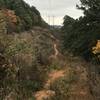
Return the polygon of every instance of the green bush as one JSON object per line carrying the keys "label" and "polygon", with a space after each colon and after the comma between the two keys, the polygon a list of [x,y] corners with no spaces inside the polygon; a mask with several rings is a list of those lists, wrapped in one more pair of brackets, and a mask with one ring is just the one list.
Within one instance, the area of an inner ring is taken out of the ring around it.
{"label": "green bush", "polygon": [[100,13],[98,9],[100,9],[100,5],[98,5],[100,2],[100,1],[96,0],[80,0],[81,4],[82,5],[77,6],[79,10],[80,9],[84,12],[84,16],[81,17],[75,20],[72,18],[68,16],[65,16],[63,25],[62,30],[63,34],[64,32],[63,41],[63,46],[65,51],[68,51],[74,54],[75,55],[81,56],[85,58],[85,59],[90,61],[95,58],[94,57],[94,56],[92,52],[92,47],[96,45],[97,40],[99,40],[100,38],[100,25],[99,20],[100,14],[98,13]]}
{"label": "green bush", "polygon": [[[5,87],[3,92],[7,94],[2,95],[3,100],[6,96],[10,95],[10,97],[14,100],[20,100],[24,98],[27,100],[32,97],[34,98],[33,95],[33,93],[41,89],[42,88],[44,83],[43,83],[46,77],[47,72],[48,68],[47,69],[48,63],[48,58],[51,53],[52,49],[51,47],[52,45],[52,40],[48,38],[47,39],[47,35],[43,35],[48,33],[44,33],[42,34],[40,30],[40,33],[36,32],[35,34],[34,32],[30,34],[31,33],[27,32],[20,34],[15,34],[11,35],[5,34],[0,34],[0,46],[2,46],[2,48],[0,48],[0,52],[2,52],[2,53],[9,62],[10,60],[11,65],[14,65],[14,68],[10,73],[11,76],[15,75],[15,78],[10,80],[0,81],[0,84]],[[0,68],[0,75],[2,72],[2,76],[7,74],[8,76],[8,70],[7,72],[3,71]],[[10,89],[6,89],[9,85]],[[2,80],[4,80],[3,77]],[[46,60],[46,64],[45,62]],[[2,88],[1,86],[0,88]],[[46,41],[48,42],[45,42]]]}
{"label": "green bush", "polygon": [[71,71],[70,70],[69,75],[67,75],[63,78],[61,78],[52,84],[50,88],[51,90],[55,91],[56,94],[55,95],[52,99],[53,100],[68,100],[70,96],[70,89],[74,81],[75,82],[77,79],[77,77],[73,71]]}
{"label": "green bush", "polygon": [[[34,57],[33,49],[32,45],[30,48],[29,44],[28,44],[24,41],[17,37],[17,39],[13,39],[13,36],[8,36],[6,36],[6,37],[2,38],[1,42],[3,43],[0,43],[4,46],[3,51],[6,58],[10,60],[10,63],[15,65],[16,66],[12,66],[16,69],[14,70],[16,71],[12,72],[13,70],[7,68],[5,69],[1,69],[0,67],[0,73],[2,74],[2,80],[0,80],[0,88],[4,89],[1,92],[0,90],[2,97],[1,95],[1,99],[3,99],[12,92],[11,97],[12,98],[15,100],[17,100],[18,97],[18,100],[22,100],[20,99],[25,98],[26,100],[33,95],[32,94],[32,93],[39,89],[42,85],[41,86],[42,80],[41,82],[42,78],[40,78],[40,75],[39,70],[41,69],[37,67],[39,67],[38,64],[36,64],[35,63],[37,63],[36,60],[35,58],[30,59],[33,60],[31,65],[29,60],[28,64],[26,61],[28,60],[26,55],[26,59],[24,59],[26,54],[29,55],[27,54],[31,55],[30,54]],[[10,76],[15,76],[15,79],[12,79]],[[33,67],[33,62],[34,62],[35,65]],[[8,37],[8,40],[4,40],[6,39],[5,38],[7,39],[7,37]],[[3,76],[5,76],[5,80],[3,77]],[[26,78],[28,77],[29,79]],[[8,76],[9,75],[9,78]],[[37,76],[39,77],[36,77]]]}
{"label": "green bush", "polygon": [[[17,22],[16,26],[17,24],[16,29],[17,32],[25,30],[29,30],[30,29],[34,26],[48,26],[43,20],[41,17],[40,13],[39,12],[34,6],[30,7],[25,1],[21,0],[16,0],[18,1],[14,0],[0,0],[0,4],[1,6],[0,7],[1,9],[4,8],[11,10],[13,10],[14,11],[16,16],[18,16],[18,24]],[[8,30],[14,30],[8,26],[9,27]],[[10,22],[9,24],[11,24]],[[7,22],[8,24],[8,21]]]}
{"label": "green bush", "polygon": [[57,70],[63,69],[62,68],[63,66],[58,63],[60,62],[56,61],[53,61],[48,67],[48,71]]}

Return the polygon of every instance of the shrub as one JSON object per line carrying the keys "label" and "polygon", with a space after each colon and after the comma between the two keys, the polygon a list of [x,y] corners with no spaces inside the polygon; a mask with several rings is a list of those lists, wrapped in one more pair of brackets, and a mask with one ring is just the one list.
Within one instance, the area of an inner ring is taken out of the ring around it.
{"label": "shrub", "polygon": [[51,85],[50,89],[56,92],[56,95],[51,99],[54,100],[68,100],[68,99],[70,96],[70,90],[71,86],[73,83],[74,82],[78,79],[77,78],[73,71],[71,71],[70,70],[69,75],[67,75],[63,78],[61,78]]}

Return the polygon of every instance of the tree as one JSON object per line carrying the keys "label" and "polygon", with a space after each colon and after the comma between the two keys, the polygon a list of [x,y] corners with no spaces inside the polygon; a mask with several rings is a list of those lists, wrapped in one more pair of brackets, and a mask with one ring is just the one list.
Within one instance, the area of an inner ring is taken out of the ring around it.
{"label": "tree", "polygon": [[44,25],[45,26],[46,25],[42,18],[41,17],[40,13],[39,12],[34,6],[30,7],[30,5],[29,5],[22,0],[0,0],[0,8],[2,9],[6,9],[13,10],[14,11],[16,16],[18,16],[20,20],[19,19],[20,26],[19,24],[17,25],[19,29],[23,30],[21,31],[25,30],[28,30],[34,26],[40,26]]}
{"label": "tree", "polygon": [[81,5],[79,7],[77,4],[78,9],[79,9],[83,10],[84,14],[87,18],[90,18],[88,20],[93,22],[96,23],[99,21],[100,21],[100,0],[79,0],[81,1]]}
{"label": "tree", "polygon": [[[69,24],[68,22],[65,18],[64,20],[64,24],[63,27],[65,31],[64,32],[65,35],[64,40],[64,44],[63,42],[65,50],[66,50],[66,49],[74,54],[80,55],[81,56],[88,60],[91,60],[93,56],[92,50],[91,50],[94,45],[96,45],[97,40],[100,40],[100,33],[99,35],[100,31],[100,1],[98,0],[80,0],[81,4],[82,5],[77,5],[78,9],[79,9],[83,10],[84,14],[84,16],[79,18],[74,21],[74,23],[69,21]],[[71,26],[71,27],[68,26],[72,25]]]}
{"label": "tree", "polygon": [[100,40],[98,40],[96,46],[92,48],[94,54],[98,56],[99,60],[100,58]]}

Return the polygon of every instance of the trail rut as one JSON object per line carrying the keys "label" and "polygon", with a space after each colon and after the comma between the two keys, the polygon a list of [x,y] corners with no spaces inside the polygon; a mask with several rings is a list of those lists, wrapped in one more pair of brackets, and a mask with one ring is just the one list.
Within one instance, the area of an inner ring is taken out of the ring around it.
{"label": "trail rut", "polygon": [[[49,90],[50,85],[56,81],[56,80],[65,76],[65,70],[63,69],[61,70],[55,70],[49,73],[48,74],[48,81],[47,79],[44,85],[43,90],[39,91],[37,91],[34,95],[36,99],[37,100],[42,100],[47,99],[55,95],[55,91]],[[58,41],[52,34],[51,37],[54,41],[53,47],[54,49],[54,54],[52,55],[54,59],[55,58],[56,59],[58,57],[59,53],[59,51],[57,47],[57,41]]]}
{"label": "trail rut", "polygon": [[58,70],[54,71],[50,73],[49,72],[48,79],[45,83],[44,88],[43,90],[37,92],[35,95],[36,100],[42,100],[46,99],[55,95],[55,91],[49,90],[50,85],[58,79],[62,77],[64,77],[64,75],[65,71],[63,70],[56,71]]}

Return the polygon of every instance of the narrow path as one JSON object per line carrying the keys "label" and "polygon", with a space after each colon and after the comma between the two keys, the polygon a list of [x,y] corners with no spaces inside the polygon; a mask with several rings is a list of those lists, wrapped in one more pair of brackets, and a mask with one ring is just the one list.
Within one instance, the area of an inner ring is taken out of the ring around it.
{"label": "narrow path", "polygon": [[61,54],[58,49],[59,40],[55,38],[52,34],[50,34],[50,38],[53,40],[53,44],[54,54],[51,55],[50,58],[57,59],[60,54],[61,56]]}
{"label": "narrow path", "polygon": [[44,87],[44,89],[40,91],[39,91],[34,95],[36,99],[37,100],[43,100],[51,97],[55,95],[55,91],[49,90],[50,85],[58,79],[65,76],[64,73],[66,72],[64,70],[56,71],[58,70],[54,71],[50,73],[49,72],[48,79],[45,84]]}
{"label": "narrow path", "polygon": [[37,100],[44,100],[49,98],[50,97],[54,96],[55,94],[55,92],[50,90],[44,90],[46,89],[39,91],[34,95],[36,99]]}
{"label": "narrow path", "polygon": [[[62,69],[60,70],[54,70],[49,73],[48,72],[47,80],[46,80],[42,90],[36,92],[34,95],[36,99],[37,100],[49,100],[53,97],[55,96],[57,91],[54,91],[50,90],[50,86],[57,80],[66,76],[67,77],[66,75],[68,75],[69,79],[71,77],[73,80],[73,82],[68,84],[70,84],[70,92],[69,96],[70,96],[69,100],[94,100],[92,94],[91,94],[88,81],[89,81],[88,77],[87,66],[84,65],[87,65],[85,61],[77,59],[76,61],[73,57],[72,59],[74,60],[67,59],[67,63],[62,59],[61,56],[63,56],[62,53],[60,57],[61,59],[58,59],[59,62],[63,61],[63,62],[67,64],[62,65],[61,66]],[[53,62],[55,59],[56,61],[58,57],[59,58],[60,53],[58,49],[58,43],[59,43],[56,38],[52,35],[51,36],[52,40],[53,38],[53,42],[54,54],[52,56],[53,58]],[[72,76],[69,76],[70,75]]]}
{"label": "narrow path", "polygon": [[56,70],[52,72],[48,75],[48,79],[44,87],[46,89],[48,89],[52,83],[56,82],[54,81],[62,77],[64,77],[65,70]]}
{"label": "narrow path", "polygon": [[54,58],[56,59],[59,53],[58,48],[57,50],[57,45],[58,44],[54,43],[54,52],[55,50]]}
{"label": "narrow path", "polygon": [[[48,74],[48,80],[45,82],[43,90],[36,92],[34,95],[36,99],[37,100],[42,100],[47,99],[55,95],[55,91],[49,90],[50,85],[56,81],[56,80],[65,76],[65,70],[55,70],[51,72]],[[58,57],[59,53],[59,51],[57,47],[57,40],[52,34],[51,37],[54,41],[53,47],[55,52],[52,56],[52,57],[56,59]]]}

